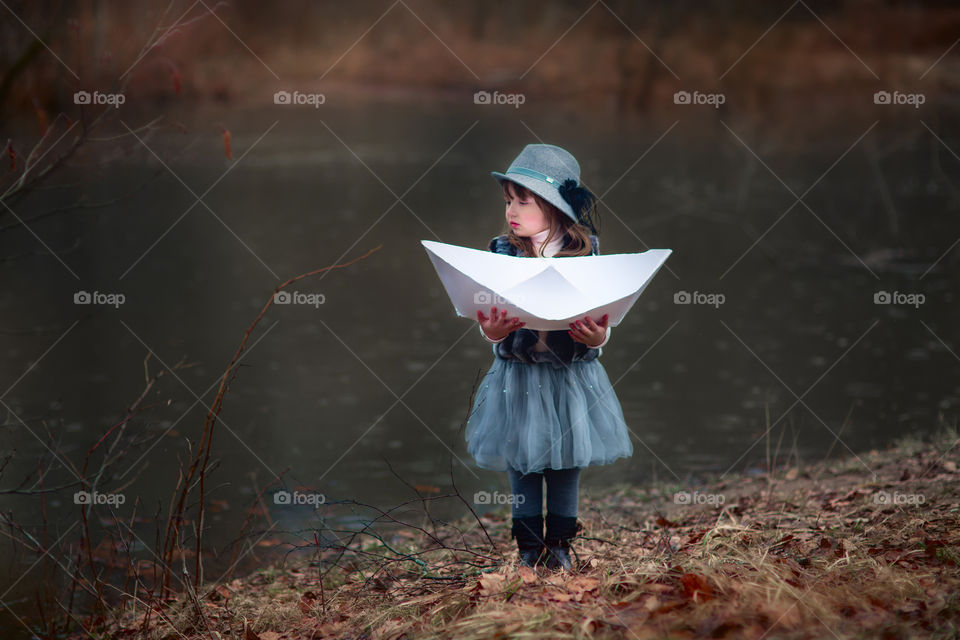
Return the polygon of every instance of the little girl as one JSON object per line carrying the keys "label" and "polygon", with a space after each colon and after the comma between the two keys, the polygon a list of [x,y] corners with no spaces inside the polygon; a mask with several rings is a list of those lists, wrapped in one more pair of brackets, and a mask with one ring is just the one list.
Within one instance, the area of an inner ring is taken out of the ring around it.
{"label": "little girl", "polygon": [[[493,306],[488,317],[478,310],[481,334],[493,344],[494,362],[479,387],[465,431],[468,450],[480,467],[509,472],[512,489],[512,535],[517,541],[521,564],[532,567],[544,563],[550,569],[572,569],[569,542],[581,527],[577,520],[579,473],[586,466],[607,464],[634,453],[622,410],[602,364],[597,359],[610,336],[607,315],[596,322],[588,316],[570,324],[570,330],[536,331],[523,328],[525,324]],[[595,196],[579,184],[580,165],[568,151],[553,145],[527,144],[505,173],[491,172],[504,189],[507,232],[492,239],[488,250],[513,256],[556,257],[598,254]],[[546,535],[542,510],[544,479],[547,486]]]}

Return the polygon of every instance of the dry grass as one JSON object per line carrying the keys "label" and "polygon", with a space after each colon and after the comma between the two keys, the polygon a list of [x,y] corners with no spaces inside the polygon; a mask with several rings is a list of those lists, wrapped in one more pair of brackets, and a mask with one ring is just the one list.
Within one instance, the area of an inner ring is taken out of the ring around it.
{"label": "dry grass", "polygon": [[[366,552],[394,558],[416,552],[423,565],[405,559],[390,563],[357,554],[326,575],[322,587],[315,566],[302,565],[263,571],[215,588],[203,603],[209,631],[187,598],[169,611],[176,631],[165,623],[151,627],[150,638],[235,638],[267,640],[282,638],[584,638],[956,638],[960,627],[960,528],[960,480],[956,431],[946,431],[930,444],[908,439],[884,452],[872,451],[855,459],[776,471],[772,476],[718,478],[697,489],[703,494],[724,495],[723,505],[674,504],[671,486],[618,487],[602,499],[582,500],[581,519],[585,527],[574,543],[580,563],[575,574],[518,567],[506,515],[487,515],[482,520],[495,545],[491,549],[480,529],[467,520],[450,526],[449,538],[467,542],[469,548],[504,560],[469,567],[476,557],[432,546],[415,534],[398,535],[389,542],[392,552],[376,541],[364,543]],[[880,490],[899,495],[922,495],[923,505],[876,503]],[[131,627],[142,611],[126,616]]]}

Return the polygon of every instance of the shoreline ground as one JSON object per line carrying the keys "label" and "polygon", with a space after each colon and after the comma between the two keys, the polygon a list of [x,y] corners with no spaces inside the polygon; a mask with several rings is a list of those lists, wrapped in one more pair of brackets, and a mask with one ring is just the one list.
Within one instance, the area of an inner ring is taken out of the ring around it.
{"label": "shoreline ground", "polygon": [[582,496],[580,520],[584,528],[573,542],[580,571],[571,573],[519,568],[507,510],[448,524],[424,518],[422,530],[405,530],[387,540],[361,536],[335,552],[327,550],[311,561],[295,560],[199,591],[207,598],[180,597],[160,616],[135,608],[126,611],[113,633],[158,638],[241,638],[245,640],[276,640],[284,638],[580,638],[956,638],[960,632],[960,454],[956,431],[946,428],[928,442],[904,438],[886,450],[865,452],[801,467],[775,469],[773,474],[716,476],[691,491],[689,504],[675,497],[677,486],[619,486],[600,496]]}

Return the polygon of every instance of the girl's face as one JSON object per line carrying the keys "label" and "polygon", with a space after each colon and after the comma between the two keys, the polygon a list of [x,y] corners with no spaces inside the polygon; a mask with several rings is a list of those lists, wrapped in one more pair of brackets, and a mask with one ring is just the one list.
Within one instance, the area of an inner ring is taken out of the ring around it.
{"label": "girl's face", "polygon": [[528,192],[525,196],[521,197],[511,181],[506,180],[504,183],[505,217],[516,235],[526,237],[534,235],[543,231],[549,227],[549,222],[546,215],[540,208],[538,203],[532,194]]}

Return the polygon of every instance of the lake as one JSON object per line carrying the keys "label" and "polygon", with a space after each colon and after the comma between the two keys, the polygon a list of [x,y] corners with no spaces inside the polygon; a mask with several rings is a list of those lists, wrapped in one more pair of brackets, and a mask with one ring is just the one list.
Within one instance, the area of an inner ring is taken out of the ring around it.
{"label": "lake", "polygon": [[[16,486],[42,462],[45,488],[73,481],[89,449],[144,390],[146,376],[183,361],[187,366],[160,378],[123,434],[131,449],[101,480],[101,490],[123,492],[119,515],[129,520],[136,504],[142,558],[154,544],[155,514],[165,514],[190,440],[195,446],[224,368],[276,285],[289,278],[382,248],[350,267],[304,279],[291,287],[305,304],[274,305],[259,324],[227,395],[214,440],[215,469],[208,476],[210,567],[219,568],[257,493],[282,474],[285,487],[388,508],[416,497],[404,482],[449,492],[451,467],[459,490],[468,499],[478,490],[509,492],[507,474],[479,469],[467,453],[462,432],[473,388],[494,358],[472,320],[457,317],[419,240],[426,239],[483,249],[503,228],[502,197],[489,171],[505,169],[524,144],[559,143],[579,157],[585,183],[602,197],[600,251],[606,254],[669,248],[674,253],[612,335],[601,356],[632,432],[634,457],[583,473],[582,492],[601,492],[613,482],[665,481],[691,487],[701,471],[756,471],[779,449],[777,463],[790,465],[877,448],[906,433],[931,433],[940,424],[955,424],[960,391],[956,312],[958,205],[955,113],[928,103],[924,109],[802,105],[761,116],[697,105],[627,120],[536,105],[474,105],[468,96],[407,101],[327,97],[320,107],[281,105],[169,113],[187,132],[168,127],[137,140],[93,142],[50,185],[14,206],[23,220],[75,201],[122,200],[105,207],[56,214],[0,234],[0,326],[7,394],[3,449],[17,452],[3,471],[3,488]],[[297,531],[308,541],[318,515],[309,505],[287,506],[269,499],[265,497],[274,531]],[[70,490],[46,498],[53,541],[80,516]],[[34,496],[4,495],[0,505],[29,527],[40,523],[40,501]],[[43,575],[38,571],[18,582],[6,601],[25,599]],[[432,514],[452,518],[464,509],[448,500]],[[31,565],[5,545],[3,566]],[[225,157],[220,125],[230,128],[233,161]],[[124,112],[120,117],[134,129],[150,117]],[[75,304],[80,291],[97,294],[96,304]],[[268,530],[260,520],[252,543]]]}

